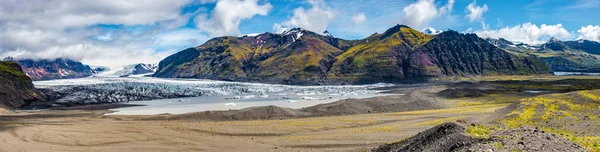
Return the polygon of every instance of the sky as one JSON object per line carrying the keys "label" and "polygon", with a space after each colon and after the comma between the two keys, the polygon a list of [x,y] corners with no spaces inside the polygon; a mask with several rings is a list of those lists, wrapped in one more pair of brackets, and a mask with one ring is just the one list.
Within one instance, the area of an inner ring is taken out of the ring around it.
{"label": "sky", "polygon": [[411,0],[168,0],[0,0],[0,58],[10,56],[20,59],[43,59],[66,58],[81,61],[85,64],[115,67],[136,63],[157,63],[162,59],[183,49],[200,45],[213,37],[224,36],[240,36],[246,34],[270,32],[275,33],[282,32],[289,28],[299,27],[319,33],[328,30],[333,36],[348,39],[359,39],[364,38],[376,32],[380,33],[397,24],[403,24],[419,30],[430,28],[441,30],[453,30],[465,33],[473,33],[485,38],[504,38],[512,41],[530,44],[541,44],[553,37],[563,40],[574,40],[581,39],[600,41],[600,21],[597,17],[600,12],[600,0]]}

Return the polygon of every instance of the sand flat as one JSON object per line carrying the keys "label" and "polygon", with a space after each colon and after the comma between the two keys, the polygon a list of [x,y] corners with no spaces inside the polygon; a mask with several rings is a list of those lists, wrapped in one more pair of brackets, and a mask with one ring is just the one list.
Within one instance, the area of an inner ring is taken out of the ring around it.
{"label": "sand flat", "polygon": [[384,143],[393,142],[416,134],[421,131],[441,123],[458,119],[467,119],[475,122],[483,120],[485,115],[490,115],[497,109],[504,105],[490,106],[482,106],[468,106],[437,110],[427,110],[415,112],[404,112],[325,117],[277,120],[225,121],[214,122],[202,121],[189,121],[177,120],[173,121],[157,120],[150,121],[138,120],[149,116],[104,116],[105,111],[79,111],[75,110],[61,111],[23,112],[1,116],[0,131],[0,139],[5,146],[0,147],[0,151],[326,151],[359,151],[372,148]]}

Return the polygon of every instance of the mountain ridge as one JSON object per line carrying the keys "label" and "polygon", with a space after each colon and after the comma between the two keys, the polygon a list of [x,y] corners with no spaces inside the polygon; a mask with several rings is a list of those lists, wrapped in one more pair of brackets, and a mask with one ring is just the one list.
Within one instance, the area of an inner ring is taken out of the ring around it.
{"label": "mountain ridge", "polygon": [[[499,49],[473,34],[462,34],[452,30],[434,35],[424,34],[405,25],[397,25],[380,34],[376,33],[364,39],[352,40],[345,40],[328,35],[323,35],[300,28],[295,28],[281,34],[265,33],[254,36],[248,36],[236,37],[230,36],[214,38],[197,47],[184,50],[167,57],[159,63],[159,68],[153,76],[169,78],[198,78],[290,84],[355,84],[385,82],[398,82],[418,80],[425,78],[440,76],[502,74],[545,74],[551,70],[533,58],[516,56]],[[460,52],[462,48],[468,48],[471,56],[451,56],[451,58],[438,56],[434,53],[445,53]],[[480,57],[480,59],[463,61],[462,57]],[[468,68],[458,67],[469,64]],[[454,50],[448,50],[440,47],[447,47]],[[488,64],[493,66],[482,66]]]}
{"label": "mountain ridge", "polygon": [[600,43],[593,41],[586,40],[564,41],[555,38],[551,38],[548,42],[539,45],[515,44],[502,38],[496,39],[488,38],[486,40],[495,45],[514,54],[518,54],[537,58],[550,66],[552,70],[564,72],[600,72]]}
{"label": "mountain ridge", "polygon": [[35,81],[38,80],[66,79],[71,78],[76,78],[87,77],[92,75],[96,73],[91,67],[80,62],[69,59],[64,58],[48,59],[41,59],[37,60],[31,59],[15,59],[11,57],[8,57],[3,60],[5,61],[9,61],[18,63],[22,68],[25,74]]}

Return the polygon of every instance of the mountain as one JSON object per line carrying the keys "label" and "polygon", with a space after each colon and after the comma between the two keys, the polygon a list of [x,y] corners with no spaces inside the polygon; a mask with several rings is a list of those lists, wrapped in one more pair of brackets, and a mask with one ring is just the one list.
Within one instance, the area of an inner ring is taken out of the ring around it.
{"label": "mountain", "polygon": [[179,78],[201,78],[242,81],[254,81],[284,83],[288,81],[295,81],[290,83],[299,83],[300,81],[313,82],[324,77],[327,72],[334,57],[343,52],[342,48],[348,47],[349,41],[339,39],[329,36],[322,35],[306,30],[298,28],[294,28],[281,34],[265,33],[255,36],[232,37],[232,36],[213,38],[202,45],[194,48],[190,48],[179,52],[166,58],[159,63],[159,67],[154,76],[158,77]]}
{"label": "mountain", "polygon": [[24,74],[20,66],[16,63],[12,62],[0,61],[0,107],[10,109],[21,108],[35,102],[45,101],[46,96],[41,93],[35,89],[33,84],[30,78]]}
{"label": "mountain", "polygon": [[119,76],[122,77],[126,77],[131,75],[150,74],[155,72],[158,67],[156,64],[149,64],[139,63],[137,64],[133,64],[124,66],[123,69],[116,71],[113,75]]}
{"label": "mountain", "polygon": [[100,73],[108,71],[112,68],[104,66],[90,66],[90,67],[94,73]]}
{"label": "mountain", "polygon": [[536,57],[551,67],[553,71],[580,72],[600,72],[600,43],[593,41],[584,40],[570,41],[562,41],[552,37],[548,42],[537,46],[528,45],[523,43],[517,45],[498,42],[504,39],[486,39],[491,43],[514,54]]}
{"label": "mountain", "polygon": [[52,60],[43,59],[39,60],[27,59],[16,59],[8,57],[3,60],[17,62],[22,68],[26,75],[30,77],[33,80],[47,80],[56,79],[77,78],[92,76],[95,72],[87,65],[85,65],[80,62],[67,59],[60,58]]}
{"label": "mountain", "polygon": [[497,39],[487,38],[486,40],[491,44],[501,48],[512,47],[516,47],[516,45],[512,42],[502,38]]}
{"label": "mountain", "polygon": [[448,31],[435,35],[424,34],[407,26],[397,25],[380,34],[376,33],[364,39],[356,40],[344,40],[328,35],[323,35],[300,28],[295,28],[280,34],[265,33],[254,36],[231,37],[231,36],[214,38],[199,46],[181,51],[162,60],[157,71],[153,76],[171,78],[202,78],[226,80],[293,84],[354,84],[384,82],[398,82],[419,80],[427,77],[448,76],[515,74],[542,74],[551,71],[548,67],[535,58],[514,55],[498,48],[473,34],[463,34],[453,31]]}

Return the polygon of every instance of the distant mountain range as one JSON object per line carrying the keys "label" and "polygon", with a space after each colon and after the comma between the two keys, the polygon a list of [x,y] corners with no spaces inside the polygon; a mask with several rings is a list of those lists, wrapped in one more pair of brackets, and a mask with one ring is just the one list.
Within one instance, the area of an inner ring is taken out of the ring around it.
{"label": "distant mountain range", "polygon": [[364,39],[356,40],[345,40],[328,35],[323,35],[300,28],[295,28],[280,34],[265,33],[254,36],[231,37],[231,36],[214,38],[199,46],[181,51],[162,60],[154,76],[169,78],[202,78],[226,80],[292,84],[356,84],[382,82],[412,82],[430,77],[449,76],[484,75],[545,74],[551,71],[548,66],[536,58],[525,55],[511,54],[491,44],[487,41],[473,34],[462,34],[455,31],[445,31],[435,35],[425,34],[404,25],[397,25],[380,34],[376,33]]}
{"label": "distant mountain range", "polygon": [[95,72],[91,67],[80,62],[67,59],[60,58],[51,60],[43,59],[39,60],[27,59],[16,59],[8,57],[3,60],[8,61],[17,62],[22,68],[26,75],[30,77],[33,80],[47,80],[56,79],[77,78],[92,76]]}
{"label": "distant mountain range", "polygon": [[109,67],[97,66],[92,66],[86,65],[78,61],[62,58],[54,59],[50,60],[46,59],[37,60],[29,59],[16,59],[11,57],[7,57],[2,60],[7,61],[14,62],[18,63],[22,68],[25,74],[33,80],[43,80],[64,79],[88,77],[96,74],[103,73],[111,73],[104,76],[123,77],[127,77],[131,75],[151,74],[155,72],[157,68],[157,64],[146,64],[142,63],[127,65],[119,69],[110,69]]}
{"label": "distant mountain range", "polygon": [[547,43],[539,45],[516,44],[510,41],[501,38],[499,39],[486,39],[491,43],[514,54],[535,57],[547,64],[555,71],[574,72],[600,72],[600,43],[593,41],[584,40],[570,41],[561,41],[552,37]]}

